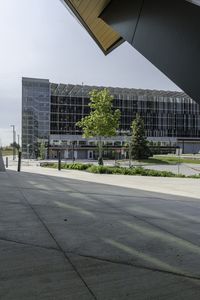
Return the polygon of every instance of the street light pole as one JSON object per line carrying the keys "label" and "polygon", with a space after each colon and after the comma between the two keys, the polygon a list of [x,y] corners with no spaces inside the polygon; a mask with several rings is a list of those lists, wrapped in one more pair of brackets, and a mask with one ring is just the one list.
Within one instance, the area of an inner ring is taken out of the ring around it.
{"label": "street light pole", "polygon": [[18,135],[18,144],[20,147],[20,135],[18,133],[17,137]]}
{"label": "street light pole", "polygon": [[15,130],[15,125],[11,125],[9,126],[13,128],[13,160],[15,160],[15,141],[16,143],[15,139],[16,135]]}
{"label": "street light pole", "polygon": [[84,103],[83,90],[83,81],[82,83],[81,93],[82,95],[82,119],[84,116]]}
{"label": "street light pole", "polygon": [[74,149],[75,141],[72,141],[72,159],[74,164],[75,159],[74,154]]}
{"label": "street light pole", "polygon": [[128,143],[129,155],[129,168],[131,168],[131,154],[132,150],[131,143],[130,139]]}
{"label": "street light pole", "polygon": [[29,152],[29,148],[30,144],[27,144],[27,158],[29,161],[29,154],[30,156]]}

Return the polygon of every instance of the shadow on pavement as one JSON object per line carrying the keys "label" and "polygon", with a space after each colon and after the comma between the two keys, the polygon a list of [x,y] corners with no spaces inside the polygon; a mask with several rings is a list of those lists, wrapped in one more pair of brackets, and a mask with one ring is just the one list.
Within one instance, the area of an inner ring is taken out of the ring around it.
{"label": "shadow on pavement", "polygon": [[[107,185],[31,173],[9,171],[0,177],[0,187],[1,191],[0,200],[0,246],[1,280],[3,280],[3,287],[0,292],[0,298],[6,299],[48,299],[200,299],[200,270],[199,265],[200,257],[199,220],[200,200]],[[32,290],[28,283],[34,283]],[[15,293],[21,298],[13,298]],[[14,286],[13,290],[8,289],[10,285]],[[22,279],[25,287],[21,289]]]}

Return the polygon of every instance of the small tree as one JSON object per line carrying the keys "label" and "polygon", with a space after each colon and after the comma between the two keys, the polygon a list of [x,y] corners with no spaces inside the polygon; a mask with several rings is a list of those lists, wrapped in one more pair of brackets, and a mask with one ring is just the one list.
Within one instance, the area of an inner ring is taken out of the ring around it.
{"label": "small tree", "polygon": [[45,144],[43,141],[40,143],[39,151],[40,155],[40,159],[44,160],[45,158],[46,151]]}
{"label": "small tree", "polygon": [[102,158],[103,151],[102,138],[107,137],[116,136],[116,131],[119,127],[120,111],[118,110],[113,111],[113,98],[110,94],[108,89],[104,89],[99,91],[93,90],[90,94],[90,101],[89,106],[91,110],[89,115],[84,118],[76,124],[79,128],[80,126],[83,130],[83,136],[87,138],[92,137],[97,137],[98,143],[98,148],[99,156],[98,161],[99,165],[103,165],[103,156]]}
{"label": "small tree", "polygon": [[142,117],[138,114],[137,114],[135,119],[133,120],[131,128],[132,129],[131,144],[131,152],[132,158],[138,160],[143,159],[147,159],[151,156],[151,152],[148,146],[148,142],[145,136],[145,132],[144,123]]}

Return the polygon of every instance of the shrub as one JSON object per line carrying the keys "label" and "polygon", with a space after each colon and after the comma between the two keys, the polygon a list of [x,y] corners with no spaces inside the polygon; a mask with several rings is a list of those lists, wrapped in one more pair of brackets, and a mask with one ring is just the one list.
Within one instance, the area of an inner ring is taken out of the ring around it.
{"label": "shrub", "polygon": [[68,169],[81,170],[85,170],[91,166],[91,164],[84,164],[78,163],[74,163],[72,164],[62,164],[61,167],[63,169]]}
{"label": "shrub", "polygon": [[[75,163],[71,164],[63,163],[61,165],[61,169],[70,169],[81,170],[85,170],[91,166],[91,164],[87,164]],[[58,164],[56,163],[50,163],[47,162],[39,164],[43,167],[58,168]]]}
{"label": "shrub", "polygon": [[200,174],[195,174],[197,175],[192,175],[188,176],[188,178],[199,179],[200,178]]}
{"label": "shrub", "polygon": [[[200,178],[200,174],[191,176],[186,176],[182,174],[175,174],[171,172],[167,171],[162,171],[147,169],[142,168],[144,167],[133,167],[129,168],[114,166],[115,167],[109,166],[103,166],[88,164],[84,164],[78,163],[70,164],[62,163],[62,169],[84,170],[91,173],[102,174],[110,174],[131,175],[149,176],[160,177],[168,177],[189,178]],[[56,168],[58,167],[57,163],[41,163],[42,168],[43,167],[47,167]]]}
{"label": "shrub", "polygon": [[114,173],[112,171],[112,167],[102,166],[97,166],[93,165],[91,166],[86,170],[91,173],[106,174],[110,174]]}
{"label": "shrub", "polygon": [[159,171],[155,170],[145,169],[141,167],[124,168],[120,167],[99,166],[94,166],[94,165],[87,169],[88,172],[102,174],[112,174],[131,175],[152,176],[163,177],[186,177],[183,175],[177,175],[171,172],[163,171]]}
{"label": "shrub", "polygon": [[100,157],[98,159],[98,164],[101,166],[103,166],[103,159],[104,158]]}
{"label": "shrub", "polygon": [[40,163],[40,166],[43,167],[57,168],[57,164],[55,163],[43,162],[45,163]]}

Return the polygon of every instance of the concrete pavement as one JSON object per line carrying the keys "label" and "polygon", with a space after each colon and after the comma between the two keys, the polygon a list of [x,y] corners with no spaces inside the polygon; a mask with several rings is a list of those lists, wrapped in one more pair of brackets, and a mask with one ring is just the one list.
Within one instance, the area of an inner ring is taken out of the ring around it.
{"label": "concrete pavement", "polygon": [[53,299],[131,299],[200,299],[200,242],[199,227],[200,199],[191,197],[184,197],[129,188],[91,182],[69,178],[69,173],[62,171],[63,177],[57,177],[58,171],[44,174],[35,173],[30,170],[26,172],[18,173],[10,170],[6,173],[0,173],[0,299],[6,300]]}
{"label": "concrete pavement", "polygon": [[[94,174],[81,171],[73,170],[65,170],[59,171],[55,169],[48,168],[44,168],[35,165],[37,164],[31,165],[21,166],[24,172],[36,174],[41,174],[45,175],[78,180],[111,185],[137,189],[155,192],[196,198],[200,199],[200,179],[176,178],[158,177],[132,176],[100,174]],[[10,165],[9,170],[17,170],[17,163],[15,162],[14,164]]]}

